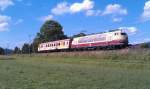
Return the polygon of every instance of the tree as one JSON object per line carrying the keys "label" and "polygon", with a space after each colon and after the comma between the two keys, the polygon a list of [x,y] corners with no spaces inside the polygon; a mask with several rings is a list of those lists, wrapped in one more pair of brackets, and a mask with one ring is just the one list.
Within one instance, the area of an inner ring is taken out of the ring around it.
{"label": "tree", "polygon": [[15,47],[14,50],[14,52],[12,53],[16,54],[20,54],[21,52],[20,48],[19,47]]}
{"label": "tree", "polygon": [[38,52],[38,46],[41,42],[42,41],[38,38],[36,38],[33,40],[32,47],[32,51],[36,53]]}
{"label": "tree", "polygon": [[82,32],[81,33],[74,35],[73,34],[73,38],[78,37],[86,36],[86,34]]}
{"label": "tree", "polygon": [[32,44],[34,43],[30,44],[30,51],[31,53],[35,53],[36,51],[35,47],[34,49],[34,44]]}
{"label": "tree", "polygon": [[23,54],[27,54],[31,53],[30,46],[29,44],[25,43],[22,48],[22,52]]}
{"label": "tree", "polygon": [[38,46],[40,43],[52,41],[64,39],[68,38],[66,37],[68,36],[64,35],[63,29],[62,31],[63,28],[59,23],[53,20],[49,20],[45,22],[41,28],[39,34],[38,32],[34,40],[32,46],[32,50],[33,48],[34,52],[37,52],[38,48]]}
{"label": "tree", "polygon": [[149,48],[149,46],[150,48],[149,43],[144,43],[140,44],[140,47],[143,48]]}
{"label": "tree", "polygon": [[0,47],[0,55],[4,55],[5,54],[5,50],[4,49]]}
{"label": "tree", "polygon": [[57,22],[52,20],[49,20],[45,22],[43,26],[42,26],[40,30],[40,34],[37,35],[42,39],[43,42],[45,42],[57,40],[66,39],[67,37],[68,36],[64,35],[64,33],[62,29],[64,28]]}

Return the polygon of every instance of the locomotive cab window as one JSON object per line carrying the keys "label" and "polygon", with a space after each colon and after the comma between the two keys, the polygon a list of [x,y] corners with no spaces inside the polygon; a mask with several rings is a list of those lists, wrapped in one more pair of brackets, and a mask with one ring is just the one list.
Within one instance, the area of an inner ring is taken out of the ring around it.
{"label": "locomotive cab window", "polygon": [[121,33],[121,35],[126,35],[126,33]]}
{"label": "locomotive cab window", "polygon": [[118,35],[118,33],[115,33],[115,35]]}

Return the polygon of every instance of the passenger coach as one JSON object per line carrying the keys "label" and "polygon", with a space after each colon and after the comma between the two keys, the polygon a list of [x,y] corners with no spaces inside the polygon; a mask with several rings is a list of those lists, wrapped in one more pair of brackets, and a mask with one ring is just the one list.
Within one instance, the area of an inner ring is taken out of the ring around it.
{"label": "passenger coach", "polygon": [[39,44],[38,50],[39,52],[46,51],[52,51],[56,50],[56,51],[69,49],[70,47],[70,41],[71,43],[70,39],[64,39],[66,40],[61,40],[49,42]]}

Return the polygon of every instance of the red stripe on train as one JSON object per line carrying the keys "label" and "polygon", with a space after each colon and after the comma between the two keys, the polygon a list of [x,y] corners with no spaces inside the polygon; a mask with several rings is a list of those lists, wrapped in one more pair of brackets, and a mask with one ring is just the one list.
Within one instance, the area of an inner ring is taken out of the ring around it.
{"label": "red stripe on train", "polygon": [[116,45],[121,45],[125,44],[121,42],[124,42],[119,40],[116,40],[108,42],[103,42],[91,43],[81,44],[75,45],[71,45],[71,48],[75,48],[88,47],[99,46],[103,46]]}

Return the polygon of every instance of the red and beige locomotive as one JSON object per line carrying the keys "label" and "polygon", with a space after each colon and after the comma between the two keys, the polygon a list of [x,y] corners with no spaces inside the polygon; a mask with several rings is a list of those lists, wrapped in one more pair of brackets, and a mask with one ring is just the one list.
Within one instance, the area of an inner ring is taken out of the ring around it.
{"label": "red and beige locomotive", "polygon": [[91,48],[96,49],[111,48],[114,47],[112,48],[119,47],[124,47],[128,46],[128,35],[122,30],[116,30],[112,31],[101,33],[94,34],[81,37],[77,37],[72,39],[68,39],[53,41],[39,44],[38,51],[41,52],[47,51],[66,50],[72,50],[87,49]]}

